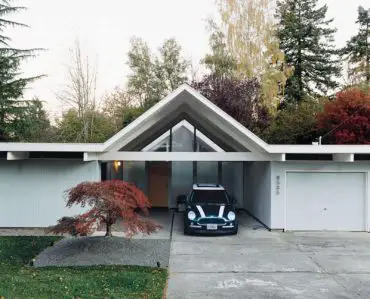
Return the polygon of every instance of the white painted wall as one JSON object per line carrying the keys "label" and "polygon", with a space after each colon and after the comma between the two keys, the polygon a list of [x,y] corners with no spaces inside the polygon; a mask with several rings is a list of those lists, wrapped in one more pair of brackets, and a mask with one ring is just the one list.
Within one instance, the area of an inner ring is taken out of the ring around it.
{"label": "white painted wall", "polygon": [[[286,229],[286,178],[287,172],[294,171],[319,172],[341,172],[345,173],[348,172],[365,173],[365,202],[370,203],[368,189],[370,185],[370,162],[355,162],[351,163],[341,162],[343,163],[335,162],[318,162],[314,161],[304,162],[295,162],[272,162],[271,171],[271,180],[272,184],[271,197],[271,229]],[[370,204],[365,204],[365,208],[367,227],[370,222],[369,213],[368,214],[369,205]],[[308,202],[311,196],[309,193],[304,193],[301,195],[305,197]],[[357,188],[358,184],[349,184],[346,186],[350,189],[353,188]],[[341,192],[339,188],[335,188],[331,186],[331,192]],[[345,210],[349,208],[345,205],[341,205],[341,208]],[[357,190],[352,190],[354,194],[358,194]],[[319,182],[324,184],[326,182]]]}
{"label": "white painted wall", "polygon": [[83,181],[93,181],[100,180],[100,167],[97,161],[93,162],[85,163],[81,161],[65,160],[32,160],[12,161],[0,160],[0,227],[44,227],[55,224],[57,220],[63,216],[72,216],[78,214],[84,210],[78,207],[68,208],[65,207],[64,191],[69,188]]}
{"label": "white painted wall", "polygon": [[271,228],[271,162],[246,162],[244,168],[244,208],[255,217],[267,226]]}
{"label": "white painted wall", "polygon": [[233,198],[237,200],[237,207],[241,209],[244,205],[243,200],[243,162],[222,162],[222,184],[225,188],[229,194],[233,196]]}

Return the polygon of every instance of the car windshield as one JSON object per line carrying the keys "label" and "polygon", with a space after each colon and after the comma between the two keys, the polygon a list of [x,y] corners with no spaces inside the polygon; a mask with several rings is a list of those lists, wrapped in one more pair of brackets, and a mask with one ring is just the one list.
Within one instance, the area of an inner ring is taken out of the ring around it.
{"label": "car windshield", "polygon": [[227,195],[225,191],[223,190],[193,190],[193,191],[190,198],[190,202],[194,204],[227,204],[229,203]]}

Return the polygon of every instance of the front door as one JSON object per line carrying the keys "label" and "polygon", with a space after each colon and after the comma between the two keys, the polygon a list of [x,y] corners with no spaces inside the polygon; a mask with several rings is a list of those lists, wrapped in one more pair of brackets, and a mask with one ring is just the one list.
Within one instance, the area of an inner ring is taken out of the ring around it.
{"label": "front door", "polygon": [[167,162],[149,162],[149,199],[153,207],[168,207],[168,189],[170,169],[170,164]]}

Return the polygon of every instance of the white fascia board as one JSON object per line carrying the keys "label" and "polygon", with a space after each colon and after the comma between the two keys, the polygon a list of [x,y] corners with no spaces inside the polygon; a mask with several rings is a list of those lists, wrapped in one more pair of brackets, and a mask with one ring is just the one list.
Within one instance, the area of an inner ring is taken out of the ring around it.
{"label": "white fascia board", "polygon": [[267,149],[269,153],[280,153],[309,154],[370,154],[370,145],[268,145]]}
{"label": "white fascia board", "polygon": [[7,160],[24,160],[29,158],[29,152],[7,152]]}
{"label": "white fascia board", "polygon": [[[154,120],[150,120],[153,118],[164,108],[177,98],[176,97],[182,92],[186,91],[203,105],[215,113],[224,121],[228,123],[237,131],[241,133],[241,137],[251,141],[261,152],[267,152],[267,143],[266,143],[256,135],[251,132],[221,109],[207,99],[198,92],[186,84],[183,84],[178,88],[143,114],[130,124],[104,143],[104,151],[117,150],[133,139],[140,135],[142,127],[148,122],[149,125],[155,124]],[[120,142],[124,142],[121,145]]]}
{"label": "white fascia board", "polygon": [[15,152],[74,152],[101,152],[102,150],[103,144],[86,144],[78,143],[80,144],[74,143],[14,143],[0,142],[0,151]]}
{"label": "white fascia board", "polygon": [[284,161],[284,155],[278,154],[263,154],[248,152],[104,152],[106,153],[91,154],[87,153],[85,161],[97,160],[102,161]]}
{"label": "white fascia board", "polygon": [[194,89],[187,85],[186,84],[185,89],[187,91],[206,106],[212,110],[227,122],[231,124],[236,129],[242,133],[249,139],[258,147],[264,151],[267,152],[267,146],[269,145],[260,138],[237,121],[216,105],[210,101]]}
{"label": "white fascia board", "polygon": [[109,150],[117,143],[128,134],[132,131],[136,132],[136,127],[140,126],[144,122],[153,115],[157,113],[157,111],[161,109],[178,96],[184,89],[185,84],[183,84],[174,91],[167,96],[152,107],[136,119],[124,128],[119,132],[105,142],[103,150],[105,151]]}

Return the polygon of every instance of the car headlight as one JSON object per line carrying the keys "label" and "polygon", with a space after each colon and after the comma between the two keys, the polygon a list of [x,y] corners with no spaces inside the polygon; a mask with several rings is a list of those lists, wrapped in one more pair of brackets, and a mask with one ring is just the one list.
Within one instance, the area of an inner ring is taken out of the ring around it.
{"label": "car headlight", "polygon": [[193,220],[196,218],[196,215],[194,211],[189,211],[188,214],[188,219],[192,221]]}
{"label": "car headlight", "polygon": [[231,212],[228,212],[227,217],[230,221],[234,221],[236,217],[235,213],[233,211],[229,211]]}

